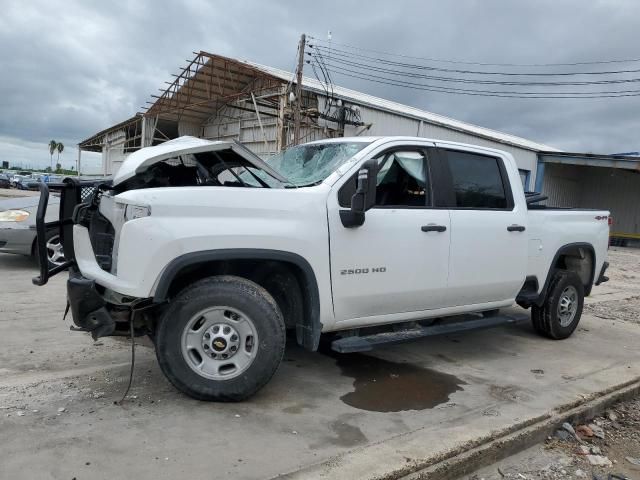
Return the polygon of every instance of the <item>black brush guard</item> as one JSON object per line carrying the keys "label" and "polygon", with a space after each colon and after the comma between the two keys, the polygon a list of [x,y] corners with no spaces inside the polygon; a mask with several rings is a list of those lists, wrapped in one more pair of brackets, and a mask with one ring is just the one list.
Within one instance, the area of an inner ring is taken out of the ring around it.
{"label": "black brush guard", "polygon": [[[36,241],[36,251],[40,268],[40,275],[31,279],[34,284],[40,286],[45,285],[51,276],[66,270],[75,265],[75,257],[73,243],[73,235],[74,213],[78,205],[89,201],[101,181],[84,181],[72,178],[66,178],[63,183],[53,184],[40,183],[40,190],[41,194],[36,215],[36,230],[37,234]],[[47,232],[54,229],[58,232],[66,261],[62,264],[54,267],[49,266],[46,244],[46,236]],[[50,189],[60,191],[59,219],[51,222],[45,221],[50,193]]]}

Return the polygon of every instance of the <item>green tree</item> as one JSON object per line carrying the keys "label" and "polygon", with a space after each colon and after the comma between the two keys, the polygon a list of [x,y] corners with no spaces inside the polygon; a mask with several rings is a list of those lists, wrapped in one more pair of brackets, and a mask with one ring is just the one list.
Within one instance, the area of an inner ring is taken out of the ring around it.
{"label": "green tree", "polygon": [[58,143],[54,140],[49,141],[50,161],[50,170],[54,169],[53,168],[53,155],[55,151],[56,151],[58,147]]}
{"label": "green tree", "polygon": [[57,173],[58,174],[62,172],[62,165],[60,163],[56,163],[56,168],[55,173]]}
{"label": "green tree", "polygon": [[64,150],[64,146],[62,142],[58,142],[57,145],[57,154],[58,152],[57,160],[59,164],[60,159],[60,155],[63,151]]}

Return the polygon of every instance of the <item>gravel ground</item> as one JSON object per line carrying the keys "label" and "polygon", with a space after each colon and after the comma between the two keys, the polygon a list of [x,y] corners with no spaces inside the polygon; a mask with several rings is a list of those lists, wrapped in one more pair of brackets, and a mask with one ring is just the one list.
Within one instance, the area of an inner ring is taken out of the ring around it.
{"label": "gravel ground", "polygon": [[[640,479],[640,398],[615,405],[602,416],[597,417],[581,425],[572,425],[570,429],[576,432],[577,438],[564,428],[560,428],[553,437],[548,438],[546,442],[477,472],[467,478],[471,480],[513,480],[606,479],[617,480],[626,479],[635,480]],[[605,464],[599,466],[593,463]]]}
{"label": "gravel ground", "polygon": [[620,320],[640,324],[640,249],[622,248],[612,247],[609,251],[609,257],[610,267],[606,274],[610,277],[610,281],[595,289],[601,288],[611,291],[609,295],[626,297],[613,300],[600,301],[585,303],[584,313],[608,320]]}

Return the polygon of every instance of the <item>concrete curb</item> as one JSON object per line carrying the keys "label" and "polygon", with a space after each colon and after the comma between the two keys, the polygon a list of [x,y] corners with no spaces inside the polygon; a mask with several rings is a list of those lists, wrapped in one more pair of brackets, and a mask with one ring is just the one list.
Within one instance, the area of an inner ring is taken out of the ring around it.
{"label": "concrete curb", "polygon": [[551,414],[513,426],[484,439],[445,454],[412,472],[403,472],[399,475],[392,474],[382,477],[385,480],[453,480],[494,463],[543,441],[549,436],[564,422],[580,423],[600,414],[614,403],[630,399],[640,394],[640,377],[614,387],[590,395],[582,400],[556,408]]}
{"label": "concrete curb", "polygon": [[[277,475],[273,479],[301,480],[343,478],[359,478],[373,480],[454,480],[479,469],[485,467],[543,441],[565,422],[579,423],[594,417],[616,402],[632,398],[640,394],[640,376],[633,379],[603,390],[586,395],[578,400],[559,406],[547,413],[511,425],[501,430],[497,430],[445,451],[420,458],[415,456],[404,465],[389,465],[387,471],[379,465],[373,466],[378,462],[389,462],[388,458],[384,456],[386,447],[387,453],[412,450],[420,440],[402,435],[363,447],[350,459],[339,456],[283,474]],[[409,441],[413,445],[405,449]],[[407,434],[415,436],[417,431]]]}

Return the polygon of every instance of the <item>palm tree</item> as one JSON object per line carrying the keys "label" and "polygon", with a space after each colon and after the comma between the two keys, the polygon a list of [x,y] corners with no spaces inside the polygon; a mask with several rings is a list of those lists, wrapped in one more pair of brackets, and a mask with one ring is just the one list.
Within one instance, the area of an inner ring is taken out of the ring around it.
{"label": "palm tree", "polygon": [[64,150],[64,146],[62,142],[58,142],[57,145],[57,150],[58,154],[57,159],[57,163],[60,164],[60,155],[63,151]]}
{"label": "palm tree", "polygon": [[55,140],[51,140],[49,143],[50,159],[50,166],[53,171],[53,162],[52,158],[54,153],[58,147],[58,145],[56,141]]}

